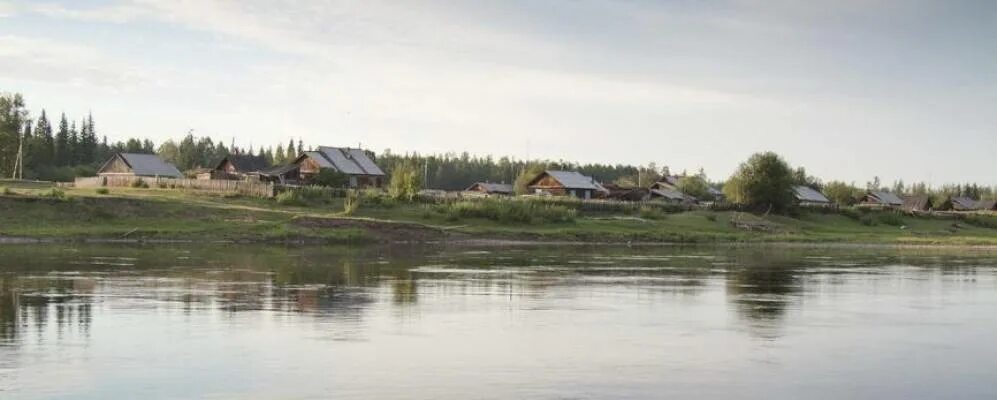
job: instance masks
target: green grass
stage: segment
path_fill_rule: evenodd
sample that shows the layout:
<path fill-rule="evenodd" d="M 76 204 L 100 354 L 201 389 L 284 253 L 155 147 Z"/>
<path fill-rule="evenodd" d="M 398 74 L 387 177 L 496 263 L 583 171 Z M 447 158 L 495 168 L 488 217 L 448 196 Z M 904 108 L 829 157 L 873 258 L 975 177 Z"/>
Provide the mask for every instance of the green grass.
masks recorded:
<path fill-rule="evenodd" d="M 0 236 L 69 239 L 123 239 L 214 241 L 309 241 L 355 243 L 370 240 L 377 235 L 366 227 L 323 228 L 294 222 L 301 218 L 343 218 L 348 216 L 374 222 L 400 222 L 440 228 L 472 238 L 524 240 L 560 240 L 604 242 L 646 241 L 655 242 L 780 242 L 997 245 L 997 217 L 979 217 L 973 221 L 909 216 L 883 212 L 850 215 L 808 212 L 795 216 L 761 216 L 731 212 L 696 211 L 669 213 L 656 209 L 638 209 L 616 212 L 601 210 L 578 211 L 559 204 L 537 206 L 463 202 L 448 206 L 394 202 L 368 194 L 359 195 L 359 207 L 344 207 L 345 198 L 303 196 L 302 201 L 290 203 L 245 196 L 152 188 L 115 188 L 111 190 L 39 188 L 16 188 L 13 194 L 0 194 Z M 730 221 L 736 220 L 766 227 L 766 232 L 748 231 L 735 227 Z M 865 216 L 878 222 L 870 225 L 862 224 Z"/>

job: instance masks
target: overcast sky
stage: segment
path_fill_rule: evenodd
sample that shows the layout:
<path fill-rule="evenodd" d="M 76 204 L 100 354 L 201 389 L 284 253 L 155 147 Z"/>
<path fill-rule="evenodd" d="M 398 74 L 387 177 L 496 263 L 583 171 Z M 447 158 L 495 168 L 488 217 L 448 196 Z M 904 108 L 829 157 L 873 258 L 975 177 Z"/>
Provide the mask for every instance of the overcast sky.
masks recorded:
<path fill-rule="evenodd" d="M 458 152 L 610 163 L 656 163 L 676 170 L 704 168 L 713 180 L 725 178 L 752 152 L 772 149 L 821 178 L 865 182 L 878 174 L 886 183 L 892 180 L 997 184 L 997 1 L 978 1 L 706 1 L 252 1 L 162 0 L 49 2 L 0 0 L 0 91 L 24 93 L 31 109 L 80 116 L 92 110 L 100 132 L 114 140 L 134 136 L 161 140 L 180 137 L 188 131 L 246 145 L 272 144 L 300 137 L 308 144 L 363 146 L 378 151 Z"/>

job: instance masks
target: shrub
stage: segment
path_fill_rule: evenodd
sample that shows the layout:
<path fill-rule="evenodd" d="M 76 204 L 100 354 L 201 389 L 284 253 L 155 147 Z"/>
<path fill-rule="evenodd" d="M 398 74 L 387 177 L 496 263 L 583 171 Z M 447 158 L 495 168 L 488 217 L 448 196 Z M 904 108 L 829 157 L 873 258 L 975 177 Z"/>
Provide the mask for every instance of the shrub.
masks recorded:
<path fill-rule="evenodd" d="M 165 182 L 158 182 L 157 185 L 158 188 L 162 189 L 166 189 L 168 188 L 168 184 Z"/>
<path fill-rule="evenodd" d="M 715 222 L 718 220 L 717 215 L 712 213 L 710 214 L 705 215 L 705 217 L 708 221 Z"/>
<path fill-rule="evenodd" d="M 896 226 L 903 226 L 905 223 L 902 217 L 895 213 L 885 213 L 878 216 L 878 222 L 885 225 Z"/>
<path fill-rule="evenodd" d="M 133 188 L 149 188 L 149 185 L 142 179 L 137 179 L 133 181 L 132 181 L 130 185 Z"/>
<path fill-rule="evenodd" d="M 344 202 L 344 214 L 351 215 L 355 213 L 359 208 L 362 202 L 362 198 L 360 192 L 353 190 L 348 192 Z"/>
<path fill-rule="evenodd" d="M 3 187 L 2 190 L 2 194 L 8 196 L 13 195 L 14 193 L 11 189 L 7 187 Z"/>
<path fill-rule="evenodd" d="M 550 223 L 573 222 L 577 215 L 576 211 L 563 206 L 544 204 L 540 202 L 511 200 L 506 201 L 494 199 L 483 199 L 476 201 L 461 201 L 445 204 L 437 205 L 437 211 L 445 215 L 448 220 L 453 221 L 462 218 L 478 218 L 507 223 Z"/>
<path fill-rule="evenodd" d="M 642 218 L 652 220 L 659 220 L 667 218 L 667 214 L 663 211 L 657 208 L 646 206 L 642 206 L 639 210 L 638 215 Z"/>
<path fill-rule="evenodd" d="M 105 187 L 100 187 L 102 188 L 97 188 L 96 191 L 97 194 L 105 195 L 109 194 L 109 189 Z"/>
<path fill-rule="evenodd" d="M 54 199 L 63 200 L 66 198 L 65 192 L 58 188 L 52 188 L 47 191 L 41 193 L 40 196 Z"/>
<path fill-rule="evenodd" d="M 394 199 L 398 200 L 413 201 L 416 197 L 422 188 L 420 173 L 418 166 L 413 163 L 406 162 L 395 167 L 391 174 L 388 190 L 390 196 Z"/>
<path fill-rule="evenodd" d="M 981 215 L 970 215 L 964 216 L 961 219 L 968 224 L 975 226 L 984 228 L 997 229 L 997 217 L 989 217 Z"/>
<path fill-rule="evenodd" d="M 280 193 L 275 197 L 275 201 L 279 204 L 284 205 L 303 206 L 305 203 L 299 194 L 299 192 L 295 190 L 291 190 Z"/>
<path fill-rule="evenodd" d="M 877 225 L 877 220 L 875 219 L 870 215 L 866 214 L 867 215 L 863 215 L 859 218 L 859 222 L 867 226 L 873 226 Z"/>

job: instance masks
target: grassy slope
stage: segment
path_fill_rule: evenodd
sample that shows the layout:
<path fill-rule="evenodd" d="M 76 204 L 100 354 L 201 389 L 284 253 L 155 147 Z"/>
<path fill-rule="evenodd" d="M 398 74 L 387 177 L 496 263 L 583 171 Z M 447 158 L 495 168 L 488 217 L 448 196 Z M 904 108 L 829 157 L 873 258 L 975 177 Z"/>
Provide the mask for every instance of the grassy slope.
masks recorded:
<path fill-rule="evenodd" d="M 217 240 L 273 240 L 309 238 L 330 241 L 358 241 L 370 237 L 362 228 L 309 228 L 293 223 L 296 218 L 305 217 L 329 218 L 341 216 L 342 204 L 339 200 L 321 207 L 297 207 L 281 206 L 269 200 L 238 197 L 234 198 L 156 189 L 112 189 L 109 195 L 99 195 L 92 189 L 66 190 L 67 199 L 43 198 L 44 188 L 15 188 L 15 196 L 0 196 L 0 236 L 52 238 L 123 238 Z M 442 227 L 476 237 L 511 239 L 537 239 L 608 241 L 672 241 L 691 242 L 728 241 L 779 241 L 997 245 L 997 230 L 959 224 L 956 228 L 951 220 L 903 217 L 907 229 L 886 225 L 866 226 L 842 215 L 809 213 L 797 218 L 770 216 L 763 219 L 777 228 L 775 233 L 749 232 L 735 228 L 730 223 L 733 213 L 699 211 L 668 215 L 660 220 L 643 220 L 610 215 L 582 216 L 572 223 L 546 224 L 509 224 L 477 219 L 452 221 L 422 205 L 400 205 L 389 208 L 362 207 L 355 216 L 385 221 L 406 222 Z M 738 218 L 762 221 L 761 217 L 742 214 Z"/>

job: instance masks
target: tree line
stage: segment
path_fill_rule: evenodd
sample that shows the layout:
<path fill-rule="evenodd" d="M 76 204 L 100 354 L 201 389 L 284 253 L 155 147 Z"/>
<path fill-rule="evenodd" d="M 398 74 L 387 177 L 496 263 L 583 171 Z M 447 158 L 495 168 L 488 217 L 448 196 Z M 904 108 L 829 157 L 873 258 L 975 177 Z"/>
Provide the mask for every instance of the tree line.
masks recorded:
<path fill-rule="evenodd" d="M 63 113 L 53 119 L 43 108 L 37 118 L 32 118 L 21 95 L 0 93 L 0 177 L 12 177 L 19 145 L 23 152 L 24 179 L 71 181 L 75 176 L 92 176 L 102 163 L 114 153 L 121 152 L 157 154 L 183 171 L 194 172 L 202 168 L 213 168 L 225 155 L 236 154 L 255 158 L 262 164 L 270 166 L 288 164 L 305 150 L 311 150 L 299 139 L 275 145 L 244 148 L 205 136 L 197 137 L 190 131 L 178 141 L 170 139 L 157 145 L 149 139 L 132 138 L 109 143 L 107 136 L 99 135 L 92 113 L 78 119 L 69 118 Z M 702 169 L 692 173 L 674 171 L 654 163 L 642 166 L 621 164 L 577 163 L 563 160 L 555 161 L 520 160 L 508 157 L 474 156 L 467 153 L 453 153 L 422 155 L 415 153 L 397 154 L 388 149 L 376 158 L 377 163 L 388 175 L 399 168 L 420 181 L 422 187 L 451 191 L 464 189 L 477 182 L 511 183 L 523 189 L 527 181 L 546 169 L 575 170 L 600 182 L 615 184 L 622 187 L 647 187 L 666 175 L 684 175 L 682 190 L 705 194 L 707 186 L 719 189 L 729 187 L 734 199 L 745 192 L 742 188 L 755 183 L 746 181 L 749 177 L 743 167 L 725 181 L 710 181 Z M 855 204 L 867 190 L 886 190 L 902 195 L 927 195 L 939 200 L 949 196 L 966 196 L 975 200 L 994 199 L 997 195 L 997 188 L 974 184 L 944 185 L 934 188 L 922 182 L 910 184 L 898 181 L 891 186 L 883 184 L 877 176 L 863 187 L 840 181 L 824 182 L 810 175 L 801 167 L 793 169 L 777 155 L 766 153 L 764 158 L 748 160 L 747 164 L 779 171 L 780 182 L 808 186 L 821 191 L 838 204 Z"/>

